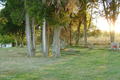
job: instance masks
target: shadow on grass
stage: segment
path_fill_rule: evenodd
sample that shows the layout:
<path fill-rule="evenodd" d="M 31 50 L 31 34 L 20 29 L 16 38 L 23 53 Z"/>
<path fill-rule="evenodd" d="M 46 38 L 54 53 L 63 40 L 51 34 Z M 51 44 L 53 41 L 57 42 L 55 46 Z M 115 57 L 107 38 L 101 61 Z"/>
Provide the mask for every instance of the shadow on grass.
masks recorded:
<path fill-rule="evenodd" d="M 61 54 L 61 56 L 70 55 L 76 55 L 80 54 L 80 51 L 71 52 L 67 51 L 63 51 L 62 49 Z"/>

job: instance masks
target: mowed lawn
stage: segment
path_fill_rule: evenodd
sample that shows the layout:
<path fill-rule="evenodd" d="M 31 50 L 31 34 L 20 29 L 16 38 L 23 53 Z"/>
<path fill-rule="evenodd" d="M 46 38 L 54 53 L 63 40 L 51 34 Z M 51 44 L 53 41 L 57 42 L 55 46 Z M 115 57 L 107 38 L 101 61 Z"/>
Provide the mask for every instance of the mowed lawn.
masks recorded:
<path fill-rule="evenodd" d="M 120 80 L 120 51 L 117 50 L 117 51 L 106 49 L 101 49 L 95 48 L 94 50 L 90 50 L 87 48 L 78 48 L 73 47 L 73 49 L 77 49 L 77 51 L 75 52 L 69 52 L 66 50 L 61 52 L 62 57 L 60 58 L 54 58 L 50 57 L 46 58 L 43 58 L 42 55 L 39 50 L 39 46 L 37 46 L 37 52 L 36 56 L 32 58 L 28 58 L 26 55 L 26 47 L 24 48 L 0 48 L 0 80 Z"/>

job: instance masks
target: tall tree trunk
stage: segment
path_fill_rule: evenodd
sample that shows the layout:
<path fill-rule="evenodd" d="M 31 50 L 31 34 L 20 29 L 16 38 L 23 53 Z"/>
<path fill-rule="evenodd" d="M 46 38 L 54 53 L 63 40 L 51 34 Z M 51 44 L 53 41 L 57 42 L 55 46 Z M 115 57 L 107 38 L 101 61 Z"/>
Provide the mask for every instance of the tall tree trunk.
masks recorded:
<path fill-rule="evenodd" d="M 49 40 L 50 44 L 49 43 L 50 47 L 53 43 L 53 38 L 54 32 L 52 28 L 50 28 L 50 36 Z"/>
<path fill-rule="evenodd" d="M 22 29 L 21 41 L 21 47 L 24 47 L 24 29 Z"/>
<path fill-rule="evenodd" d="M 112 27 L 114 26 L 111 26 L 110 36 L 111 42 L 114 42 L 114 29 Z"/>
<path fill-rule="evenodd" d="M 66 36 L 65 39 L 67 41 L 64 41 L 68 44 L 65 45 L 69 46 L 69 36 Z M 69 30 L 68 28 L 64 27 L 65 29 L 66 34 L 68 34 Z"/>
<path fill-rule="evenodd" d="M 87 47 L 87 23 L 86 19 L 86 15 L 85 13 L 84 22 L 84 47 Z"/>
<path fill-rule="evenodd" d="M 49 23 L 47 23 L 47 37 L 48 49 L 48 55 L 50 55 L 49 52 Z"/>
<path fill-rule="evenodd" d="M 79 21 L 79 23 L 76 35 L 76 45 L 79 45 L 79 41 L 80 33 L 80 29 L 81 21 Z"/>
<path fill-rule="evenodd" d="M 115 38 L 115 26 L 116 18 L 115 13 L 116 15 L 115 10 L 116 9 L 113 9 L 113 28 L 112 33 L 113 31 L 112 36 L 112 42 L 114 42 Z M 115 0 L 112 0 L 113 6 L 112 4 L 113 8 L 115 8 L 116 7 Z"/>
<path fill-rule="evenodd" d="M 35 29 L 34 22 L 34 18 L 32 18 L 32 24 L 31 29 L 32 35 L 31 33 L 32 38 L 31 36 L 32 41 L 31 39 L 32 43 L 32 51 L 34 56 L 36 53 L 36 46 L 35 33 Z"/>
<path fill-rule="evenodd" d="M 28 57 L 32 57 L 33 55 L 31 51 L 31 47 L 32 49 L 31 44 L 31 29 L 29 21 L 29 16 L 27 12 L 26 13 L 25 17 L 26 19 L 26 35 L 27 47 L 27 55 Z"/>
<path fill-rule="evenodd" d="M 57 26 L 56 25 L 54 32 L 53 44 L 53 48 L 52 55 L 54 58 L 61 57 L 60 50 L 60 33 L 61 29 L 60 31 L 61 27 Z"/>
<path fill-rule="evenodd" d="M 16 48 L 18 48 L 18 42 L 17 35 L 17 31 L 15 31 L 15 36 Z"/>
<path fill-rule="evenodd" d="M 112 36 L 111 25 L 109 24 L 110 36 L 110 40 L 112 43 L 112 37 L 111 39 Z"/>
<path fill-rule="evenodd" d="M 47 30 L 46 26 L 46 22 L 45 18 L 43 23 L 42 30 L 42 43 L 43 51 L 42 49 L 43 53 L 43 57 L 48 57 L 48 44 L 47 39 L 48 41 L 47 37 L 47 33 L 46 28 Z"/>
<path fill-rule="evenodd" d="M 71 21 L 69 25 L 70 31 L 70 46 L 72 46 L 72 34 L 71 25 Z"/>
<path fill-rule="evenodd" d="M 113 20 L 113 29 L 111 31 L 111 42 L 114 42 L 115 38 L 115 22 Z"/>

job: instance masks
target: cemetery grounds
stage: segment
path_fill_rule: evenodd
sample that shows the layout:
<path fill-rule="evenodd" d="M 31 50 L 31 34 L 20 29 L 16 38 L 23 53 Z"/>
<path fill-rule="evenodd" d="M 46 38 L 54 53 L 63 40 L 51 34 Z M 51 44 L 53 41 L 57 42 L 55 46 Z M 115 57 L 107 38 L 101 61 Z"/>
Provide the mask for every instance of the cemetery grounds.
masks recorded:
<path fill-rule="evenodd" d="M 118 50 L 110 50 L 107 48 L 102 48 L 98 46 L 94 46 L 94 49 L 92 50 L 88 48 L 82 48 L 82 46 L 73 46 L 61 51 L 61 58 L 54 58 L 50 57 L 46 58 L 42 57 L 42 53 L 40 53 L 40 46 L 37 46 L 36 56 L 32 58 L 27 57 L 27 54 L 26 47 L 22 48 L 14 48 L 16 47 L 10 48 L 0 48 L 0 80 L 120 80 L 120 51 Z M 78 51 L 74 52 L 70 52 L 67 50 L 71 48 L 71 49 L 75 49 Z M 50 51 L 52 49 L 51 47 Z"/>

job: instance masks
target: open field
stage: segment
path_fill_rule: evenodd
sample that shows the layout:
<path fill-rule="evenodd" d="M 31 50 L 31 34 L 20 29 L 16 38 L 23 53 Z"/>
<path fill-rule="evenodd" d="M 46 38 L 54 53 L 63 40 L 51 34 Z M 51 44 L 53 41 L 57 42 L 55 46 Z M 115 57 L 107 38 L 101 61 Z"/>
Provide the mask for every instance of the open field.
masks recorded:
<path fill-rule="evenodd" d="M 101 48 L 97 48 L 97 47 L 93 50 L 89 50 L 88 48 L 72 47 L 71 48 L 77 49 L 77 52 L 69 52 L 66 50 L 61 52 L 62 57 L 60 58 L 54 58 L 50 57 L 46 58 L 43 58 L 41 53 L 39 51 L 39 46 L 37 46 L 37 52 L 36 56 L 32 58 L 28 58 L 26 55 L 26 47 L 24 48 L 0 48 L 0 80 L 120 80 L 120 51 L 109 50 L 108 48 L 105 49 Z"/>
<path fill-rule="evenodd" d="M 90 43 L 110 43 L 111 41 L 110 42 L 110 37 L 109 36 L 105 36 L 97 37 L 92 36 L 87 38 L 89 44 Z M 115 42 L 116 42 L 120 43 L 120 35 L 116 34 L 115 38 Z M 80 43 L 84 43 L 84 37 L 82 38 L 80 38 Z"/>

